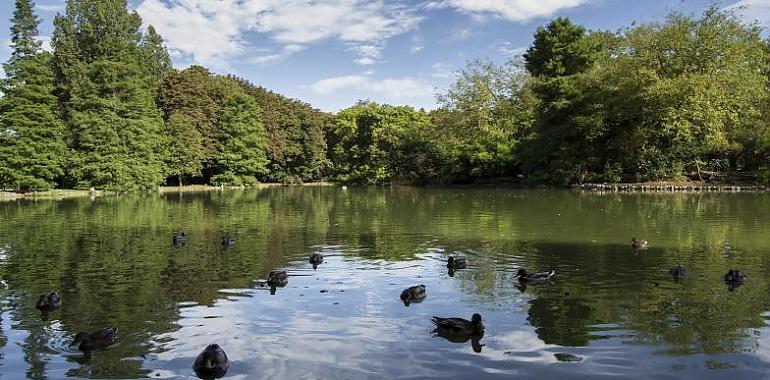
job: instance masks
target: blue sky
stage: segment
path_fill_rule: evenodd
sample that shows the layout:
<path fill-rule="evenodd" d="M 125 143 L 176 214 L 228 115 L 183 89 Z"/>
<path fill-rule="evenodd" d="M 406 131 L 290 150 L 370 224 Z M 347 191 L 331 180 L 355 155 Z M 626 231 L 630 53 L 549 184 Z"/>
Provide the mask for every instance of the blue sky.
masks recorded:
<path fill-rule="evenodd" d="M 218 73 L 232 73 L 275 91 L 307 102 L 323 110 L 334 111 L 350 106 L 360 99 L 428 108 L 435 108 L 435 93 L 445 90 L 453 80 L 453 73 L 470 60 L 479 58 L 502 62 L 518 55 L 530 44 L 536 28 L 555 16 L 566 16 L 590 29 L 615 30 L 631 23 L 660 20 L 670 11 L 700 13 L 714 1 L 710 0 L 424 0 L 406 1 L 378 0 L 129 0 L 129 6 L 139 12 L 146 24 L 153 24 L 165 38 L 176 67 L 182 68 L 195 63 L 203 65 Z M 720 2 L 720 6 L 742 6 L 745 17 L 770 27 L 770 0 L 733 0 Z M 63 10 L 64 0 L 36 0 L 38 15 L 42 18 L 41 33 L 44 42 L 51 33 L 53 15 Z M 1 0 L 0 5 L 0 42 L 0 60 L 8 59 L 9 20 L 13 10 L 13 0 Z"/>

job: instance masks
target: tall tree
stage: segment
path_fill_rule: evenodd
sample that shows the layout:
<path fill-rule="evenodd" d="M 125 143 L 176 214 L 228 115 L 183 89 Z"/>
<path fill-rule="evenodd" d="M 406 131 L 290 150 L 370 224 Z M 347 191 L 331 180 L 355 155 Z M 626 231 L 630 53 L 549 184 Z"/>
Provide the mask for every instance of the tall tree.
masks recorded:
<path fill-rule="evenodd" d="M 165 46 L 162 37 L 158 34 L 153 26 L 149 25 L 146 29 L 140 44 L 141 56 L 143 65 L 148 72 L 155 86 L 159 86 L 161 82 L 172 69 L 172 63 L 168 51 Z"/>
<path fill-rule="evenodd" d="M 63 175 L 63 168 L 67 155 L 67 150 L 63 138 L 63 126 L 57 113 L 57 100 L 53 93 L 54 83 L 50 54 L 40 51 L 40 43 L 36 40 L 39 21 L 33 11 L 34 3 L 29 0 L 17 0 L 11 28 L 11 37 L 12 57 L 3 66 L 7 76 L 2 81 L 1 91 L 4 95 L 0 100 L 0 163 L 0 188 L 9 188 L 17 191 L 44 190 L 53 187 L 55 179 Z"/>
<path fill-rule="evenodd" d="M 222 110 L 222 116 L 219 122 L 219 148 L 215 158 L 220 173 L 211 178 L 212 183 L 218 184 L 241 185 L 254 185 L 257 181 L 257 177 L 267 175 L 266 139 L 259 109 L 254 99 L 242 92 L 237 92 L 226 101 Z"/>
<path fill-rule="evenodd" d="M 147 85 L 150 81 L 142 59 L 139 28 L 142 22 L 138 14 L 127 10 L 126 0 L 68 0 L 65 14 L 57 16 L 54 21 L 55 28 L 53 36 L 54 64 L 60 89 L 60 97 L 70 131 L 72 146 L 77 151 L 71 171 L 78 187 L 93 186 L 120 190 L 137 189 L 148 189 L 158 185 L 165 178 L 163 125 L 161 115 L 154 101 L 154 90 Z"/>
<path fill-rule="evenodd" d="M 191 115 L 180 112 L 174 112 L 166 122 L 166 132 L 169 139 L 167 162 L 169 170 L 169 174 L 177 176 L 178 181 L 178 185 L 182 186 L 184 176 L 200 176 L 203 168 L 203 163 L 206 158 L 202 143 L 202 137 L 200 132 L 196 127 L 196 121 Z"/>

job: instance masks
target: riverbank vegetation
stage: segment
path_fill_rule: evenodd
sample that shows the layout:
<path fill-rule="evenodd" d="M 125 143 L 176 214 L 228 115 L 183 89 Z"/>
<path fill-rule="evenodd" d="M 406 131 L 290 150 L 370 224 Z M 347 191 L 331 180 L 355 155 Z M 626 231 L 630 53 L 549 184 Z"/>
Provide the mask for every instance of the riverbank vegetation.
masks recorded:
<path fill-rule="evenodd" d="M 635 24 L 615 32 L 592 31 L 561 17 L 536 30 L 533 43 L 522 57 L 500 65 L 479 59 L 458 72 L 456 82 L 437 96 L 439 107 L 431 111 L 362 101 L 336 114 L 326 113 L 232 75 L 216 75 L 200 65 L 174 70 L 160 35 L 150 25 L 142 30 L 139 14 L 128 11 L 125 0 L 68 0 L 65 11 L 55 18 L 51 52 L 43 51 L 37 38 L 39 23 L 32 0 L 17 0 L 11 28 L 12 55 L 5 64 L 0 103 L 0 189 L 22 192 L 60 188 L 99 189 L 117 191 L 156 189 L 159 185 L 196 184 L 250 186 L 260 182 L 296 183 L 323 180 L 362 184 L 401 183 L 442 183 L 506 181 L 560 186 L 582 182 L 708 181 L 770 182 L 770 45 L 759 26 L 741 21 L 733 12 L 714 7 L 697 16 L 672 13 L 659 22 Z"/>

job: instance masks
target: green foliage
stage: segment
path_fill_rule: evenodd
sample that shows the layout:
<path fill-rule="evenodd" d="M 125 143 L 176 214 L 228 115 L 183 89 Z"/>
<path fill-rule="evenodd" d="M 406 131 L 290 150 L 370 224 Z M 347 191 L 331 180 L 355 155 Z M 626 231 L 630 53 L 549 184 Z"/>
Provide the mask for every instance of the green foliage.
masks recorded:
<path fill-rule="evenodd" d="M 305 103 L 285 97 L 255 85 L 245 80 L 234 77 L 229 77 L 239 83 L 245 92 L 254 98 L 262 111 L 262 121 L 265 126 L 268 144 L 269 173 L 267 175 L 267 180 L 281 182 L 299 182 L 319 179 L 325 174 L 330 164 L 326 154 L 327 150 L 325 130 L 329 128 L 333 121 L 333 116 L 315 109 Z"/>
<path fill-rule="evenodd" d="M 206 158 L 202 143 L 202 136 L 196 125 L 196 120 L 188 114 L 177 112 L 173 112 L 165 123 L 166 127 L 166 134 L 169 138 L 167 151 L 168 151 L 167 165 L 169 170 L 169 174 L 176 175 L 180 186 L 183 184 L 183 176 L 200 176 L 203 166 L 203 162 Z"/>
<path fill-rule="evenodd" d="M 538 28 L 534 36 L 534 43 L 523 56 L 526 62 L 526 68 L 534 77 L 553 77 L 573 75 L 584 71 L 592 65 L 597 51 L 591 40 L 586 38 L 586 31 L 584 27 L 574 24 L 567 18 L 556 18 L 546 26 Z"/>
<path fill-rule="evenodd" d="M 421 156 L 428 145 L 425 132 L 431 125 L 428 115 L 422 111 L 417 111 L 410 107 L 403 106 L 399 107 L 368 102 L 363 102 L 340 112 L 330 133 L 331 157 L 337 177 L 342 182 L 365 184 L 378 184 L 412 180 L 423 177 L 422 168 L 415 165 L 425 160 Z"/>
<path fill-rule="evenodd" d="M 153 99 L 154 90 L 147 85 L 149 81 L 147 70 L 143 67 L 142 56 L 139 46 L 141 20 L 138 15 L 127 11 L 125 0 L 71 0 L 67 2 L 66 14 L 56 16 L 53 38 L 54 62 L 66 119 L 69 125 L 73 148 L 77 151 L 70 172 L 78 187 L 96 187 L 121 190 L 149 189 L 159 185 L 165 176 L 164 156 L 161 150 L 165 139 L 161 115 Z"/>
<path fill-rule="evenodd" d="M 149 74 L 156 88 L 172 69 L 172 63 L 168 52 L 163 43 L 163 39 L 156 31 L 154 27 L 151 25 L 147 27 L 140 43 L 140 52 L 143 65 Z"/>
<path fill-rule="evenodd" d="M 53 93 L 54 87 L 54 77 L 50 65 L 52 56 L 39 50 L 39 44 L 36 40 L 38 21 L 32 10 L 33 2 L 26 0 L 17 0 L 11 28 L 11 44 L 13 51 L 10 59 L 3 67 L 7 77 L 2 80 L 0 89 L 4 95 L 0 100 L 0 189 L 11 189 L 16 191 L 47 190 L 55 186 L 55 180 L 63 175 L 63 166 L 68 155 L 63 138 L 64 128 L 57 111 L 58 107 L 57 100 Z"/>
<path fill-rule="evenodd" d="M 264 128 L 261 122 L 260 112 L 255 100 L 246 94 L 240 92 L 233 95 L 223 106 L 221 119 L 219 123 L 219 148 L 215 158 L 219 173 L 211 178 L 213 184 L 241 185 L 254 185 L 257 181 L 257 177 L 265 175 L 267 171 L 266 144 Z"/>

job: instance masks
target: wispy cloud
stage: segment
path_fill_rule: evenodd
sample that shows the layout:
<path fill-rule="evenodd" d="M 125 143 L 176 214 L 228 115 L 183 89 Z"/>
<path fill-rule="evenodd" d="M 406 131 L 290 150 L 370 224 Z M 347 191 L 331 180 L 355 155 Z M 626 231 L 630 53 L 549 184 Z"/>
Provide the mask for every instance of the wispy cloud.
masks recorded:
<path fill-rule="evenodd" d="M 309 86 L 312 91 L 318 94 L 326 95 L 336 93 L 342 91 L 357 90 L 378 95 L 382 95 L 390 99 L 396 100 L 401 99 L 420 98 L 433 95 L 436 92 L 432 86 L 423 81 L 409 77 L 401 78 L 391 78 L 379 79 L 367 74 L 363 75 L 349 75 L 326 78 L 318 81 Z"/>
<path fill-rule="evenodd" d="M 457 71 L 454 65 L 447 63 L 438 62 L 432 65 L 432 70 L 431 77 L 439 79 L 446 79 L 455 77 L 456 71 Z"/>
<path fill-rule="evenodd" d="M 436 0 L 425 4 L 428 9 L 443 8 L 451 8 L 468 14 L 477 18 L 489 15 L 505 19 L 514 22 L 525 22 L 537 18 L 548 17 L 561 10 L 577 7 L 591 2 L 595 0 Z M 762 0 L 749 0 L 752 1 L 764 1 Z"/>
<path fill-rule="evenodd" d="M 735 4 L 729 7 L 729 8 L 734 10 L 749 22 L 758 22 L 765 27 L 770 28 L 770 1 L 766 0 L 741 0 Z"/>
<path fill-rule="evenodd" d="M 38 10 L 44 12 L 60 12 L 64 11 L 64 5 L 58 4 L 39 4 L 41 5 L 36 5 L 36 10 Z"/>
<path fill-rule="evenodd" d="M 501 54 L 509 58 L 516 58 L 520 57 L 525 53 L 528 48 L 527 46 L 520 46 L 516 47 L 509 41 L 501 40 L 497 40 L 492 43 L 491 47 Z"/>
<path fill-rule="evenodd" d="M 284 61 L 290 57 L 294 54 L 303 50 L 305 50 L 305 46 L 297 44 L 291 44 L 283 47 L 279 52 L 269 53 L 252 57 L 248 60 L 251 62 L 258 65 L 270 65 L 279 63 Z"/>
<path fill-rule="evenodd" d="M 146 23 L 154 25 L 165 38 L 169 48 L 192 58 L 195 62 L 221 67 L 227 65 L 230 60 L 252 47 L 246 42 L 245 35 L 249 33 L 265 34 L 273 43 L 284 45 L 306 45 L 325 40 L 334 40 L 353 46 L 353 50 L 359 54 L 358 63 L 370 64 L 379 58 L 382 46 L 389 38 L 413 29 L 422 19 L 412 11 L 399 5 L 389 4 L 384 1 L 348 0 L 328 0 L 324 1 L 302 0 L 143 0 L 137 9 Z M 265 58 L 266 62 L 281 57 Z"/>

